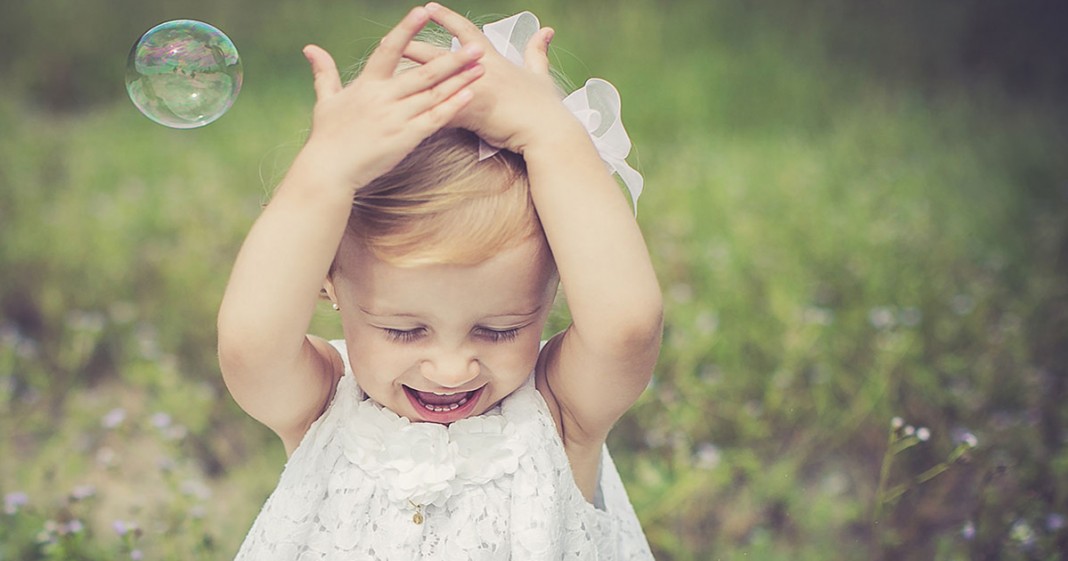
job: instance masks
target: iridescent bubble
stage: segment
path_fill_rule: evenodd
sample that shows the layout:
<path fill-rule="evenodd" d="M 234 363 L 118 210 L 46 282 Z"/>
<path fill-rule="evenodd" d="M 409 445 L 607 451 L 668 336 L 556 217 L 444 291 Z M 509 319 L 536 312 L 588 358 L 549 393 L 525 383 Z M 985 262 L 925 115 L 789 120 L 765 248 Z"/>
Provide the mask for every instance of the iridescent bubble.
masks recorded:
<path fill-rule="evenodd" d="M 165 126 L 182 129 L 204 126 L 218 119 L 232 106 L 240 91 L 243 75 L 241 62 L 236 48 L 230 39 L 218 29 L 206 23 L 192 20 L 174 20 L 157 25 L 144 34 L 133 47 L 128 58 L 125 81 L 128 94 L 139 110 L 150 119 Z"/>

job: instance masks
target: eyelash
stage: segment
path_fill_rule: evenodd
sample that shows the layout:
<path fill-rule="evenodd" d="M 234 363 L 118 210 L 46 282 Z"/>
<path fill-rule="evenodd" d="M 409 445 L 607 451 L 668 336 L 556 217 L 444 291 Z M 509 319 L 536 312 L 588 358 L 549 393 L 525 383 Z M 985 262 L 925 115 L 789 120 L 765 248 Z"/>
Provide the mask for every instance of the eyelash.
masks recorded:
<path fill-rule="evenodd" d="M 415 341 L 422 337 L 425 333 L 425 328 L 417 328 L 409 330 L 405 330 L 389 328 L 382 328 L 387 338 L 391 341 L 399 343 L 410 343 Z M 518 335 L 520 328 L 514 328 L 503 330 L 496 330 L 484 328 L 477 328 L 475 333 L 494 343 L 509 342 L 514 340 Z"/>
<path fill-rule="evenodd" d="M 505 342 L 509 342 L 513 340 L 518 336 L 519 328 L 514 328 L 503 330 L 495 330 L 483 328 L 478 328 L 479 333 L 492 342 L 496 343 Z"/>
<path fill-rule="evenodd" d="M 423 328 L 419 328 L 408 330 L 404 330 L 388 328 L 382 328 L 387 337 L 390 341 L 402 343 L 409 343 L 415 341 L 423 335 L 424 330 Z"/>

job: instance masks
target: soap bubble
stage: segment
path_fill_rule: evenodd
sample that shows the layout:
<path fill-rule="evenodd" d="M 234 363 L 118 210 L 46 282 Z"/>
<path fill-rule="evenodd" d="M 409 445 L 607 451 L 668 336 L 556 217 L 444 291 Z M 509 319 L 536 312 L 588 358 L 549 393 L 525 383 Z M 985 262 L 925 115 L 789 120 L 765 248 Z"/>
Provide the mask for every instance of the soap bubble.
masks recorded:
<path fill-rule="evenodd" d="M 143 114 L 155 122 L 172 128 L 185 129 L 207 125 L 222 116 L 232 105 L 239 93 L 243 79 L 242 65 L 236 47 L 224 33 L 209 24 L 192 20 L 175 20 L 159 24 L 144 34 L 132 48 L 128 59 L 125 78 L 127 91 L 132 101 Z"/>

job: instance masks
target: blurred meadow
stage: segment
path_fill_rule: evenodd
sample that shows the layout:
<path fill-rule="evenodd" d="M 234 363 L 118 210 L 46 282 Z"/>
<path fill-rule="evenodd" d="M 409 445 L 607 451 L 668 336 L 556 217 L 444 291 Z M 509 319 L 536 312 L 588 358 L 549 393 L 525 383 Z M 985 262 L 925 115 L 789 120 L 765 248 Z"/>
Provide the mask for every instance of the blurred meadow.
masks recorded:
<path fill-rule="evenodd" d="M 770 2 L 638 0 L 621 2 L 454 1 L 469 15 L 502 16 L 529 8 L 557 30 L 553 58 L 574 83 L 599 75 L 617 84 L 635 149 L 630 159 L 647 177 L 639 218 L 665 293 L 666 324 L 663 350 L 653 384 L 611 435 L 610 445 L 658 560 L 1061 559 L 1068 547 L 1068 81 L 1068 18 L 1063 1 L 775 0 Z M 214 317 L 229 268 L 244 233 L 304 140 L 313 98 L 301 46 L 317 41 L 345 67 L 355 63 L 409 6 L 384 2 L 47 0 L 0 3 L 0 496 L 0 560 L 230 559 L 284 466 L 278 439 L 236 408 L 222 384 L 214 356 Z M 129 47 L 151 25 L 177 17 L 205 20 L 227 32 L 242 53 L 244 88 L 230 113 L 204 129 L 171 131 L 141 116 L 126 96 L 122 77 Z M 325 307 L 313 327 L 328 337 L 340 332 Z"/>

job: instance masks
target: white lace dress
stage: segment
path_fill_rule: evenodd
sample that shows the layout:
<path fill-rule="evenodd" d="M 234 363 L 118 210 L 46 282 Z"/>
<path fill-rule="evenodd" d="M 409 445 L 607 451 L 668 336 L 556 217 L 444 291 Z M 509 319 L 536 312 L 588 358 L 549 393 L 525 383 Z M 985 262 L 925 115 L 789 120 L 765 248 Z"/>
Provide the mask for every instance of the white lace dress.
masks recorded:
<path fill-rule="evenodd" d="M 346 362 L 346 372 L 326 413 L 313 424 L 289 459 L 275 491 L 270 495 L 237 554 L 237 561 L 404 560 L 413 559 L 458 560 L 652 560 L 650 549 L 607 449 L 603 450 L 598 507 L 587 502 L 577 488 L 561 440 L 543 399 L 531 380 L 490 412 L 445 426 L 431 423 L 412 423 L 365 397 L 352 376 L 343 342 L 335 342 Z"/>

